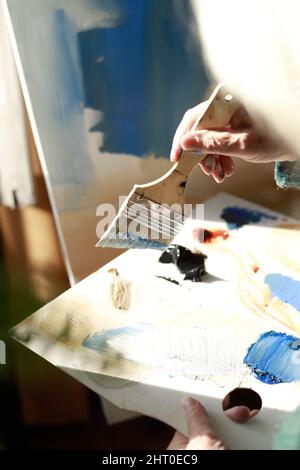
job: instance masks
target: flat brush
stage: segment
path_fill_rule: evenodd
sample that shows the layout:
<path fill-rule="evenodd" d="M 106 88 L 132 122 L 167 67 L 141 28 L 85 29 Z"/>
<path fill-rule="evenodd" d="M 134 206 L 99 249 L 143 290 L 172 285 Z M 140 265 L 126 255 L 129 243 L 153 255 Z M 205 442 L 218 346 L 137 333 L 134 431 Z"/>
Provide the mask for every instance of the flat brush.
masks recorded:
<path fill-rule="evenodd" d="M 179 161 L 174 164 L 168 172 L 158 179 L 150 183 L 141 185 L 135 185 L 121 206 L 117 215 L 96 245 L 98 247 L 129 248 L 155 248 L 162 249 L 170 243 L 181 229 L 186 218 L 185 209 L 185 187 L 188 178 L 200 161 L 205 158 L 205 154 L 201 155 L 192 152 L 182 151 Z M 223 128 L 228 124 L 240 104 L 228 92 L 222 83 L 216 87 L 209 99 L 205 108 L 194 125 L 193 130 Z"/>

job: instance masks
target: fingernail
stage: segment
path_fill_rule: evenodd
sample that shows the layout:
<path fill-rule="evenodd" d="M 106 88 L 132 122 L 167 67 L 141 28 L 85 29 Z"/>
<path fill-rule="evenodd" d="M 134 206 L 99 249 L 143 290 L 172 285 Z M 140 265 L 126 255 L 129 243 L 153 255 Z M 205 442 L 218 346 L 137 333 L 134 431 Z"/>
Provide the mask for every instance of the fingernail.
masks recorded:
<path fill-rule="evenodd" d="M 249 415 L 251 418 L 256 416 L 259 412 L 259 410 L 253 410 L 249 413 L 251 414 Z"/>
<path fill-rule="evenodd" d="M 186 410 L 194 406 L 196 402 L 192 397 L 185 397 L 182 401 L 181 403 L 184 410 Z"/>

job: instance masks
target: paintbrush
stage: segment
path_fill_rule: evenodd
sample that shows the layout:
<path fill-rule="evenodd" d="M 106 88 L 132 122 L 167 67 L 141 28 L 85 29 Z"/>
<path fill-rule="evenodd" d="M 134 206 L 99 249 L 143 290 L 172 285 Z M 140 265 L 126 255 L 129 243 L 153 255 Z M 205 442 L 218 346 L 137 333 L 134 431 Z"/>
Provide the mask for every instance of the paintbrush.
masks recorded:
<path fill-rule="evenodd" d="M 101 247 L 128 248 L 157 248 L 161 249 L 168 245 L 180 231 L 187 216 L 185 210 L 185 188 L 188 177 L 199 163 L 205 156 L 186 151 L 182 151 L 179 161 L 175 163 L 169 171 L 158 179 L 150 183 L 141 185 L 135 185 L 121 206 L 117 215 L 104 233 L 96 246 Z M 228 124 L 239 105 L 238 101 L 227 91 L 224 85 L 220 84 L 215 89 L 208 100 L 204 109 L 194 126 L 192 130 L 201 129 L 213 129 L 222 128 Z"/>

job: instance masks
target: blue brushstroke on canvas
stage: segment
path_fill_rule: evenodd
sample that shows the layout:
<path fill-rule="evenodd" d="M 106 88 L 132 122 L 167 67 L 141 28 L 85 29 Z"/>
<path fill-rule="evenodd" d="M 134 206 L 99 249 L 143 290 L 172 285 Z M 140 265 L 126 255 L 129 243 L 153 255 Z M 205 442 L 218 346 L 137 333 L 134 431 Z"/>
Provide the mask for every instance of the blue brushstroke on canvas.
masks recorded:
<path fill-rule="evenodd" d="M 286 334 L 273 331 L 269 331 L 261 335 L 259 339 L 255 343 L 251 345 L 243 361 L 252 371 L 258 380 L 267 384 L 289 383 L 300 379 L 300 339 L 291 335 Z"/>
<path fill-rule="evenodd" d="M 294 279 L 288 276 L 277 273 L 268 274 L 265 278 L 265 282 L 269 287 L 273 296 L 281 300 L 282 302 L 287 303 L 294 307 L 296 310 L 300 311 L 300 281 Z"/>
<path fill-rule="evenodd" d="M 118 13 L 118 18 L 114 27 L 99 28 L 78 33 L 85 95 L 85 106 L 104 113 L 100 121 L 92 130 L 104 133 L 104 143 L 100 150 L 115 153 L 123 153 L 141 156 L 148 154 L 168 157 L 174 132 L 185 110 L 199 102 L 207 85 L 207 80 L 201 60 L 199 46 L 196 38 L 193 34 L 193 26 L 194 20 L 189 2 L 179 2 L 175 0 L 119 0 L 111 3 L 110 15 Z M 103 1 L 98 0 L 99 8 L 103 7 Z"/>
<path fill-rule="evenodd" d="M 264 212 L 247 208 L 236 206 L 231 206 L 223 209 L 221 214 L 221 218 L 226 221 L 229 229 L 237 229 L 247 224 L 256 223 L 260 223 L 263 219 L 270 220 L 277 220 L 277 217 Z"/>

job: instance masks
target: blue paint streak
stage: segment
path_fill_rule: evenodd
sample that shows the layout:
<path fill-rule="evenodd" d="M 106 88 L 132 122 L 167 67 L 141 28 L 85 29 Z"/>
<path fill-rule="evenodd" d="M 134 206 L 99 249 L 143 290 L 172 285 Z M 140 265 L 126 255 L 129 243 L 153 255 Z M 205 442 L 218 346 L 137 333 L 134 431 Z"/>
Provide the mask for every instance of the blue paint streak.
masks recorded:
<path fill-rule="evenodd" d="M 291 335 L 270 331 L 261 335 L 257 342 L 251 345 L 243 361 L 252 371 L 258 380 L 267 384 L 289 383 L 300 379 L 300 339 Z"/>
<path fill-rule="evenodd" d="M 201 60 L 199 46 L 192 32 L 193 26 L 193 16 L 189 2 L 179 2 L 175 0 L 118 0 L 111 3 L 110 11 L 105 1 L 106 12 L 116 19 L 114 26 L 79 32 L 78 37 L 82 67 L 86 106 L 104 113 L 103 119 L 90 130 L 104 132 L 104 143 L 101 150 L 116 153 L 125 153 L 140 156 L 151 153 L 160 156 L 168 156 L 174 132 L 185 110 L 200 101 L 208 82 Z M 99 8 L 103 8 L 103 0 L 98 0 Z"/>
<path fill-rule="evenodd" d="M 116 328 L 108 330 L 104 330 L 97 332 L 92 335 L 87 336 L 82 342 L 82 346 L 102 353 L 107 351 L 110 346 L 108 342 L 116 337 L 122 336 L 137 335 L 141 333 L 145 328 L 149 328 L 149 326 L 141 323 L 134 326 L 128 326 Z"/>
<path fill-rule="evenodd" d="M 300 282 L 291 278 L 291 277 L 277 273 L 273 273 L 265 276 L 265 282 L 269 287 L 273 296 L 278 298 L 283 302 L 287 303 L 294 307 L 296 310 L 300 311 Z"/>
<path fill-rule="evenodd" d="M 229 229 L 237 229 L 247 224 L 255 223 L 259 223 L 262 219 L 277 220 L 277 217 L 260 211 L 253 210 L 246 208 L 235 206 L 231 206 L 233 207 L 228 207 L 223 209 L 221 216 L 222 219 L 226 221 Z"/>
<path fill-rule="evenodd" d="M 128 233 L 128 237 L 126 241 L 127 244 L 132 248 L 136 248 L 155 249 L 162 250 L 166 248 L 168 245 L 158 240 L 153 240 L 138 236 L 131 233 Z"/>

